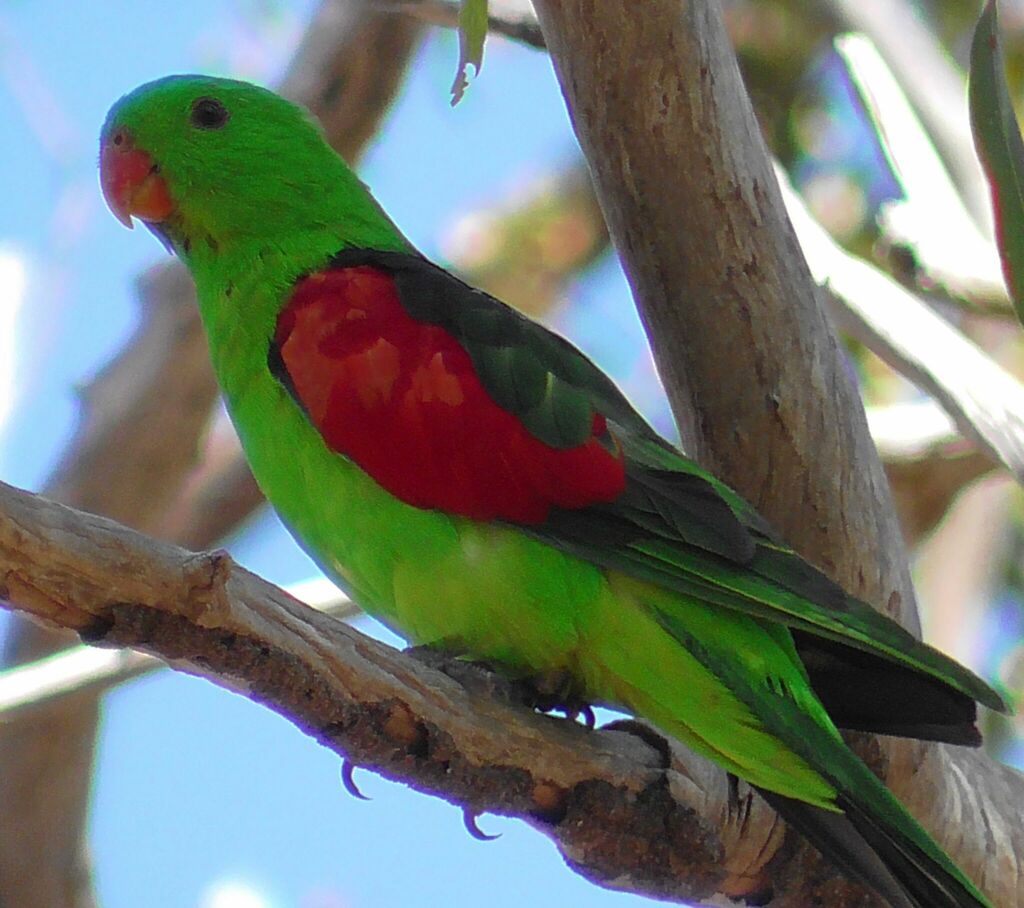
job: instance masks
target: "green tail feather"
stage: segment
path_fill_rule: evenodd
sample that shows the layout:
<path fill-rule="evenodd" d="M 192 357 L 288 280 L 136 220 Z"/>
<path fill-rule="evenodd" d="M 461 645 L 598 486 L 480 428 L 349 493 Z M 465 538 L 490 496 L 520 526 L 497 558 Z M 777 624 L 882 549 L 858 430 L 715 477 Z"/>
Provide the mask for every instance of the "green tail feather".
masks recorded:
<path fill-rule="evenodd" d="M 761 721 L 767 731 L 791 748 L 837 790 L 836 804 L 842 815 L 770 792 L 762 792 L 771 805 L 841 869 L 879 891 L 897 908 L 993 908 L 990 902 L 963 873 L 915 819 L 843 741 L 820 705 L 809 711 L 806 697 L 799 703 L 782 682 L 754 686 L 736 661 L 718 658 L 671 615 L 660 616 L 665 629 L 732 690 Z"/>

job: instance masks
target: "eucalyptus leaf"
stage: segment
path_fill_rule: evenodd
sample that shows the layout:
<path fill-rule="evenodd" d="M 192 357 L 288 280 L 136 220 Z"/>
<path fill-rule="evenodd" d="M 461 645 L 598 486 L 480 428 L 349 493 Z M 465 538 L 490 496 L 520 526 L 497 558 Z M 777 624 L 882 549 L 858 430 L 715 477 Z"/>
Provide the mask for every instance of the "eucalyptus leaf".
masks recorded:
<path fill-rule="evenodd" d="M 1005 282 L 1019 320 L 1024 321 L 1024 146 L 1005 76 L 1005 67 L 999 39 L 997 0 L 987 0 L 976 28 L 971 51 L 969 97 L 970 116 L 976 148 L 990 185 L 993 201 L 997 240 Z"/>
<path fill-rule="evenodd" d="M 467 70 L 471 64 L 474 69 L 474 78 L 478 75 L 482 66 L 484 43 L 488 27 L 488 0 L 462 0 L 458 22 L 458 29 L 460 53 L 457 72 L 451 90 L 452 97 L 451 102 L 453 107 L 460 102 L 469 84 Z"/>

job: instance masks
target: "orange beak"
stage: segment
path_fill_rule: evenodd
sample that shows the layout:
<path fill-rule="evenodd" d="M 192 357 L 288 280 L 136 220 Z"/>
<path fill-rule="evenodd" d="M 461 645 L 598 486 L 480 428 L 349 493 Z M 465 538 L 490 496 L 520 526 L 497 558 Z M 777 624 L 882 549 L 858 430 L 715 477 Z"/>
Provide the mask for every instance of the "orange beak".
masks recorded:
<path fill-rule="evenodd" d="M 148 223 L 158 223 L 166 219 L 173 211 L 175 206 L 165 181 L 159 174 L 159 169 L 146 152 L 134 148 L 130 137 L 125 130 L 118 130 L 105 140 L 101 149 L 100 164 L 100 179 L 103 195 L 112 213 L 129 229 L 133 228 L 132 215 Z"/>

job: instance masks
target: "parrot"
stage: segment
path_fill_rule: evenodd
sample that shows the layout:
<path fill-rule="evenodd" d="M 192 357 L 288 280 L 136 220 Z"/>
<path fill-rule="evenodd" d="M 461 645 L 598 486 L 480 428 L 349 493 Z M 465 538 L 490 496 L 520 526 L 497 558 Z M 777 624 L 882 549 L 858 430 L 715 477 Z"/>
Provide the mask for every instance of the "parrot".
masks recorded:
<path fill-rule="evenodd" d="M 322 570 L 367 611 L 410 643 L 492 666 L 512 678 L 559 686 L 567 701 L 610 706 L 633 714 L 747 782 L 842 872 L 872 888 L 894 908 L 992 908 L 989 901 L 843 740 L 841 729 L 977 746 L 977 705 L 1008 710 L 996 689 L 845 590 L 793 551 L 745 499 L 658 434 L 603 371 L 567 340 L 428 260 L 403 235 L 303 107 L 247 82 L 201 75 L 173 75 L 141 86 L 114 103 L 100 132 L 100 186 L 111 212 L 126 226 L 144 223 L 191 272 L 214 371 L 252 473 L 284 524 Z"/>

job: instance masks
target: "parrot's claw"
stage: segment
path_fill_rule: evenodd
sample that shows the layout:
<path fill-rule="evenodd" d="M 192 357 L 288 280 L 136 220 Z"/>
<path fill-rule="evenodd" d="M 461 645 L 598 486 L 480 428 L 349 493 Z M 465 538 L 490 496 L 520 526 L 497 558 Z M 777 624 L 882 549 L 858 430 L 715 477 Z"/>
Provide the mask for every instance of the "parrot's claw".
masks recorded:
<path fill-rule="evenodd" d="M 549 710 L 542 711 L 555 711 L 563 713 L 564 717 L 568 720 L 572 721 L 581 720 L 582 724 L 589 729 L 594 729 L 596 726 L 596 717 L 592 707 L 589 704 L 570 701 L 555 705 Z"/>
<path fill-rule="evenodd" d="M 467 807 L 463 809 L 463 822 L 466 829 L 473 838 L 479 841 L 492 841 L 501 837 L 501 833 L 495 834 L 488 834 L 482 831 L 477 824 L 477 820 L 480 815 L 471 808 Z"/>
<path fill-rule="evenodd" d="M 360 800 L 368 801 L 372 799 L 361 791 L 354 779 L 353 775 L 356 767 L 348 758 L 343 758 L 341 770 L 341 780 L 344 787 L 349 794 Z"/>
<path fill-rule="evenodd" d="M 753 807 L 754 797 L 753 792 L 749 786 L 744 785 L 744 789 L 741 793 L 741 779 L 731 772 L 727 772 L 728 793 L 727 804 L 728 815 L 735 815 L 741 829 L 745 828 Z"/>

